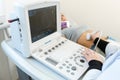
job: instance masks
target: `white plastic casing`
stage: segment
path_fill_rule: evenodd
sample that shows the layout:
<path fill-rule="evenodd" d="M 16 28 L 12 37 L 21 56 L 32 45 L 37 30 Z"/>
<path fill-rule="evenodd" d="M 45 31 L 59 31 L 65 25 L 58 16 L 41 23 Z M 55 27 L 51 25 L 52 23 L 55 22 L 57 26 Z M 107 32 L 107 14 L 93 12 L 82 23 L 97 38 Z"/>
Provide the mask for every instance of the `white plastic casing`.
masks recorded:
<path fill-rule="evenodd" d="M 26 3 L 16 3 L 15 6 L 15 10 L 13 14 L 11 15 L 11 19 L 18 18 L 19 18 L 20 23 L 19 25 L 18 21 L 16 21 L 12 23 L 11 23 L 10 27 L 11 25 L 11 34 L 14 48 L 21 52 L 25 57 L 30 57 L 32 52 L 32 50 L 33 52 L 35 48 L 41 45 L 42 45 L 55 37 L 59 35 L 60 37 L 61 33 L 60 20 L 60 19 L 59 1 L 57 0 L 55 0 L 51 1 L 53 0 L 47 1 L 42 0 L 38 2 Z M 30 27 L 29 20 L 28 11 L 31 10 L 32 10 L 45 7 L 49 6 L 53 6 L 56 5 L 57 9 L 57 14 L 56 12 L 57 20 L 57 31 L 54 33 L 44 38 L 33 43 L 32 44 L 31 36 Z"/>

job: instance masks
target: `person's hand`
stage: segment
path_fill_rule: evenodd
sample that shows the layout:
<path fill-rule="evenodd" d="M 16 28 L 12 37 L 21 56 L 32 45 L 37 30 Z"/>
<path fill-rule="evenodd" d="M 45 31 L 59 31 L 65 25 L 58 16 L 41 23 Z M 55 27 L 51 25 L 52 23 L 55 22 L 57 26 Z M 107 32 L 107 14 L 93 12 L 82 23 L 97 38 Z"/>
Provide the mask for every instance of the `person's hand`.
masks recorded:
<path fill-rule="evenodd" d="M 92 34 L 91 33 L 91 38 L 93 41 L 98 37 L 100 37 L 100 31 L 98 31 L 96 32 Z"/>
<path fill-rule="evenodd" d="M 94 40 L 99 37 L 103 40 L 106 40 L 107 38 L 107 36 L 101 36 L 101 32 L 99 31 L 96 32 L 92 34 L 91 33 L 91 38 L 94 43 Z"/>
<path fill-rule="evenodd" d="M 102 62 L 103 64 L 104 60 L 103 56 L 96 52 L 87 48 L 84 49 L 86 50 L 82 53 L 88 62 L 92 60 L 96 60 Z"/>
<path fill-rule="evenodd" d="M 61 21 L 67 21 L 66 17 L 62 14 L 61 15 Z"/>

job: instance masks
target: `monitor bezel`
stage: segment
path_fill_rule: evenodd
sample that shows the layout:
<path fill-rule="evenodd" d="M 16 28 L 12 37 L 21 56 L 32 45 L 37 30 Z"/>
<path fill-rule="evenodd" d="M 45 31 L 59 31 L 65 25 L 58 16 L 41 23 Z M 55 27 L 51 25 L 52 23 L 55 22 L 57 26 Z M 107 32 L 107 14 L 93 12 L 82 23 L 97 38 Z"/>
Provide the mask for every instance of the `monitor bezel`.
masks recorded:
<path fill-rule="evenodd" d="M 44 43 L 45 43 L 49 41 L 49 39 L 52 39 L 50 38 L 52 35 L 55 35 L 56 34 L 56 32 L 59 32 L 60 24 L 59 24 L 60 23 L 60 20 L 59 20 L 60 19 L 59 16 L 61 16 L 59 15 L 60 12 L 59 12 L 60 10 L 59 10 L 59 4 L 57 2 L 49 2 L 48 4 L 46 1 L 45 3 L 41 3 L 41 4 L 34 4 L 34 5 L 30 5 L 30 6 L 28 6 L 28 10 L 27 10 L 27 17 L 28 17 L 28 20 L 29 20 L 29 15 L 28 15 L 28 11 L 30 11 L 30 10 L 34 10 L 34 9 L 40 9 L 40 8 L 50 7 L 50 6 L 56 6 L 56 17 L 57 19 L 56 20 L 58 21 L 56 23 L 58 24 L 56 25 L 57 29 L 56 32 L 55 32 L 49 35 L 49 36 L 47 36 L 34 42 L 32 42 L 32 38 L 31 38 L 31 32 L 30 32 L 31 30 L 30 30 L 30 24 L 29 21 L 28 22 L 29 29 L 28 29 L 29 30 L 29 40 L 30 40 L 30 43 L 31 45 L 30 46 L 31 46 L 31 49 L 32 51 L 41 45 L 41 46 L 44 45 Z M 51 35 L 51 36 L 50 35 Z"/>

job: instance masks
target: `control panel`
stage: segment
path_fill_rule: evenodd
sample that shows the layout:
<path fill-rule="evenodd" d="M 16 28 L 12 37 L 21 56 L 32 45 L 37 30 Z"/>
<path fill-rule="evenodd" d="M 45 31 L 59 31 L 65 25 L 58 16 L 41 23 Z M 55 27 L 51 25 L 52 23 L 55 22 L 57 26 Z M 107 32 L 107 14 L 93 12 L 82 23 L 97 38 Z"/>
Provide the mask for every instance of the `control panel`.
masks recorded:
<path fill-rule="evenodd" d="M 71 41 L 66 39 L 62 37 L 58 38 L 57 37 L 56 41 L 55 41 L 51 43 L 47 43 L 50 45 L 45 44 L 47 45 L 41 46 L 32 53 L 32 56 L 36 59 L 44 64 L 48 67 L 56 72 L 61 75 L 65 77 L 66 79 L 67 80 L 78 80 L 86 71 L 88 67 L 88 64 L 86 60 L 82 54 L 80 54 L 84 51 L 84 47 Z"/>

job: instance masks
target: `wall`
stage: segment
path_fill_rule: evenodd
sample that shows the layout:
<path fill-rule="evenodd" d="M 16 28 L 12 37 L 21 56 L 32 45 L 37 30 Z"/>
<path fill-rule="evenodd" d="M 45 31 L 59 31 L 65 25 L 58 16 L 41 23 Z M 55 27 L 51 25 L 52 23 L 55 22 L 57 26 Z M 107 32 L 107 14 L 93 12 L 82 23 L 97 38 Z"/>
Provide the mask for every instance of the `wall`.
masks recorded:
<path fill-rule="evenodd" d="M 90 26 L 90 27 L 96 29 L 94 30 L 99 30 L 103 31 L 103 34 L 112 36 L 119 41 L 120 41 L 119 31 L 120 21 L 120 0 L 60 0 L 61 4 L 61 12 L 65 14 L 68 18 L 78 24 L 86 24 Z M 6 4 L 6 9 L 7 17 L 8 15 L 13 9 L 13 3 L 17 0 L 4 0 Z"/>
<path fill-rule="evenodd" d="M 9 18 L 9 14 L 14 10 L 13 5 L 16 0 L 4 0 L 5 5 L 4 3 L 4 5 L 6 18 L 8 19 Z"/>
<path fill-rule="evenodd" d="M 119 33 L 120 21 L 120 0 L 60 0 L 61 4 L 61 12 L 65 14 L 68 18 L 75 22 L 79 24 L 86 24 L 90 26 L 90 27 L 95 29 L 98 30 L 102 30 L 105 35 L 110 35 L 114 37 L 116 39 L 120 41 L 120 35 L 119 37 L 120 31 Z"/>
<path fill-rule="evenodd" d="M 4 4 L 3 0 L 0 0 L 0 24 L 4 22 L 4 12 L 5 14 L 3 6 Z"/>

